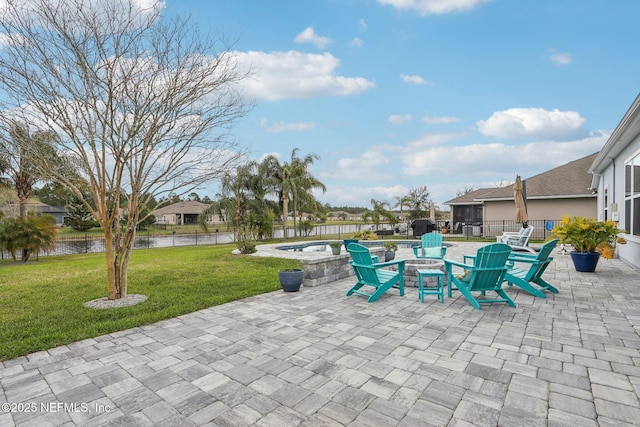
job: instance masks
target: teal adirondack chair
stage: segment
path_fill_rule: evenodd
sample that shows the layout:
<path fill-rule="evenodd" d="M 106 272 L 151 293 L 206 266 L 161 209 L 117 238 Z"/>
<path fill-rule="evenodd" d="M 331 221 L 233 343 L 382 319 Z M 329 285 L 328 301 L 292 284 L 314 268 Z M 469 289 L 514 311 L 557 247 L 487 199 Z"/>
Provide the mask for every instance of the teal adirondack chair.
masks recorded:
<path fill-rule="evenodd" d="M 347 292 L 347 296 L 354 294 L 364 295 L 368 297 L 368 302 L 375 302 L 380 296 L 393 287 L 399 289 L 400 296 L 404 296 L 404 278 L 405 260 L 401 259 L 379 263 L 373 259 L 368 248 L 360 244 L 352 243 L 346 247 L 352 258 L 350 263 L 355 273 L 357 280 L 356 284 Z M 385 268 L 393 265 L 397 265 L 397 270 L 393 270 Z M 364 291 L 363 288 L 369 290 L 372 292 Z"/>
<path fill-rule="evenodd" d="M 467 264 L 450 260 L 444 258 L 445 268 L 449 282 L 448 293 L 451 298 L 453 284 L 476 309 L 480 309 L 480 304 L 489 303 L 504 302 L 513 307 L 517 306 L 501 287 L 508 268 L 506 264 L 512 249 L 508 245 L 501 243 L 495 243 L 479 248 L 475 256 L 466 256 L 465 260 L 471 258 L 474 264 Z M 495 299 L 475 298 L 472 293 L 479 293 L 484 297 L 487 291 L 497 292 L 499 298 Z M 453 273 L 453 266 L 463 269 L 465 273 L 458 276 Z"/>
<path fill-rule="evenodd" d="M 413 247 L 413 251 L 416 258 L 435 259 L 443 259 L 446 253 L 446 248 L 443 244 L 443 238 L 442 233 L 432 232 L 423 234 L 421 235 L 421 246 L 417 246 Z"/>
<path fill-rule="evenodd" d="M 554 239 L 544 244 L 536 255 L 531 254 L 513 253 L 510 256 L 508 262 L 509 268 L 505 276 L 508 286 L 515 285 L 536 296 L 542 298 L 547 298 L 543 292 L 547 290 L 553 293 L 558 293 L 558 289 L 547 282 L 541 277 L 550 263 L 554 259 L 550 255 L 552 251 L 558 243 L 558 239 Z M 515 263 L 529 264 L 528 268 L 515 267 Z M 534 288 L 533 284 L 539 286 Z"/>

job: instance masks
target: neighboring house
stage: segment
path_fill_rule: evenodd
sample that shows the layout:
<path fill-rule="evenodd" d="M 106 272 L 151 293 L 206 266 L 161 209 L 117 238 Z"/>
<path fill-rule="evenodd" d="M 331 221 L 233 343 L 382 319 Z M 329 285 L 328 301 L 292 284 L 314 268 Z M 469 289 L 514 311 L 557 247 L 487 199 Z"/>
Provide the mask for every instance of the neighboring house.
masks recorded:
<path fill-rule="evenodd" d="M 155 210 L 151 213 L 156 217 L 156 224 L 175 225 L 183 225 L 198 224 L 199 215 L 211 205 L 195 201 L 185 201 L 176 203 Z M 209 216 L 207 223 L 213 224 L 223 222 L 219 215 L 215 214 Z"/>
<path fill-rule="evenodd" d="M 63 226 L 66 215 L 66 208 L 62 206 L 53 206 L 43 203 L 30 201 L 27 205 L 27 212 L 33 212 L 38 215 L 45 214 L 53 216 L 56 222 L 56 226 Z M 16 202 L 15 203 L 3 205 L 0 209 L 7 217 L 15 217 L 19 216 L 19 206 Z"/>
<path fill-rule="evenodd" d="M 534 221 L 544 225 L 546 221 L 560 220 L 564 215 L 596 218 L 596 203 L 597 195 L 591 189 L 591 176 L 588 169 L 598 153 L 590 155 L 568 163 L 529 178 L 523 179 L 526 195 L 527 211 L 530 222 Z M 444 203 L 451 207 L 451 218 L 454 226 L 459 223 L 484 224 L 495 224 L 498 228 L 497 232 L 503 229 L 501 222 L 513 222 L 515 215 L 513 184 L 505 187 L 480 189 Z M 485 230 L 484 235 L 492 235 Z"/>
<path fill-rule="evenodd" d="M 601 220 L 611 220 L 618 221 L 619 227 L 625 229 L 627 244 L 618 246 L 618 255 L 622 260 L 640 270 L 640 95 L 638 95 L 593 162 L 590 169 L 593 175 L 591 186 L 597 193 L 597 218 Z"/>
<path fill-rule="evenodd" d="M 327 217 L 327 221 L 337 221 L 342 220 L 343 217 L 346 220 L 362 220 L 362 214 L 353 214 L 343 211 L 331 211 Z"/>

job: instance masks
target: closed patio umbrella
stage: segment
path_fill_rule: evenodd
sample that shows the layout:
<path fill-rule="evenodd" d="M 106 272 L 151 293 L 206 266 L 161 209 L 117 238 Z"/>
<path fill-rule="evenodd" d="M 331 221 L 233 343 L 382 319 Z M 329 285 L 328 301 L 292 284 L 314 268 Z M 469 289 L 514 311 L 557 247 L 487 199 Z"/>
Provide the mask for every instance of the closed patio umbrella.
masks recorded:
<path fill-rule="evenodd" d="M 523 223 L 523 224 L 528 222 L 528 217 L 526 205 L 523 192 L 523 184 L 520 176 L 518 175 L 514 184 L 514 199 L 516 208 L 515 221 L 517 223 Z"/>

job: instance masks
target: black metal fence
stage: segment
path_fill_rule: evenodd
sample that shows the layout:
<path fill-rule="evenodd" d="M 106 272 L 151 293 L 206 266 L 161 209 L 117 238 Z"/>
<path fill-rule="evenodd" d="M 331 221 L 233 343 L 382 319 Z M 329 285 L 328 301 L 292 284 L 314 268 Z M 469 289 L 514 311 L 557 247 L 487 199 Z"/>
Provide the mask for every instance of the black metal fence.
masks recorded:
<path fill-rule="evenodd" d="M 205 233 L 200 231 L 186 232 L 182 231 L 169 234 L 158 234 L 150 231 L 139 233 L 134 244 L 134 249 L 144 249 L 165 247 L 222 244 L 235 242 L 235 231 L 218 231 Z M 517 232 L 522 225 L 505 219 L 504 221 L 487 221 L 480 223 L 464 223 L 451 225 L 444 221 L 437 221 L 438 229 L 449 225 L 445 239 L 486 239 L 493 240 L 504 232 Z M 103 236 L 79 233 L 57 238 L 54 249 L 47 251 L 41 251 L 37 256 L 65 255 L 70 254 L 97 253 L 105 251 L 105 242 Z M 317 224 L 303 237 L 314 237 L 318 239 L 331 238 L 343 239 L 351 237 L 354 232 L 375 228 L 370 224 Z M 560 220 L 533 220 L 528 223 L 534 228 L 530 241 L 542 241 L 550 237 L 553 226 L 557 225 Z M 393 226 L 389 224 L 381 224 L 379 228 L 389 232 L 378 232 L 380 239 L 390 238 L 394 235 L 410 239 L 414 238 L 412 230 L 406 223 Z M 274 232 L 274 238 L 283 238 L 284 234 L 282 228 L 276 228 Z M 10 254 L 5 251 L 0 251 L 0 259 L 10 259 Z M 290 239 L 294 238 L 294 231 L 291 227 L 287 232 Z"/>
<path fill-rule="evenodd" d="M 196 231 L 192 233 L 178 234 L 168 234 L 160 235 L 149 232 L 138 234 L 134 243 L 134 249 L 144 249 L 177 246 L 210 245 L 215 244 L 230 243 L 234 241 L 234 232 L 218 232 L 208 233 Z M 41 251 L 36 255 L 43 256 L 76 254 L 105 252 L 106 248 L 104 237 L 86 233 L 57 237 L 53 250 Z M 6 259 L 11 258 L 10 253 L 1 250 L 0 255 L 1 259 Z"/>
<path fill-rule="evenodd" d="M 481 223 L 463 223 L 459 225 L 457 230 L 454 230 L 454 234 L 462 235 L 466 238 L 474 238 L 495 239 L 496 236 L 502 235 L 503 232 L 518 232 L 523 225 L 509 220 L 498 220 L 496 221 L 485 221 Z M 556 219 L 554 220 L 529 220 L 528 225 L 533 227 L 533 231 L 529 241 L 543 241 L 551 237 L 553 228 L 561 221 Z"/>

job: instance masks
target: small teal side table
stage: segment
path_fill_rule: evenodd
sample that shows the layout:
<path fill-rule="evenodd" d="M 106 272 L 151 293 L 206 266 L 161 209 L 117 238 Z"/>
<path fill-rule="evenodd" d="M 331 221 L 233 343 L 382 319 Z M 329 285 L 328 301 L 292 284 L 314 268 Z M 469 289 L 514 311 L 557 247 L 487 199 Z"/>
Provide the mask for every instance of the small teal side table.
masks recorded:
<path fill-rule="evenodd" d="M 437 295 L 444 305 L 444 272 L 440 270 L 424 269 L 417 269 L 418 281 L 418 295 L 422 303 L 424 303 L 424 294 L 432 295 L 431 294 Z M 435 277 L 437 280 L 437 284 L 435 288 L 426 288 L 424 285 L 424 280 L 428 277 Z"/>

